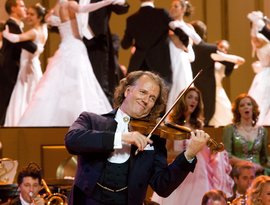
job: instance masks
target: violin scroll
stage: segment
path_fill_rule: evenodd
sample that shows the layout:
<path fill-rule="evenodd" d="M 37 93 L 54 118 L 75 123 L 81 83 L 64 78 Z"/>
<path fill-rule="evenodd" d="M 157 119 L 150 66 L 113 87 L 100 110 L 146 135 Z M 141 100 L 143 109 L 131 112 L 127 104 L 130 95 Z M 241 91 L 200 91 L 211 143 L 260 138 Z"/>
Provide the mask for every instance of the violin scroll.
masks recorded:
<path fill-rule="evenodd" d="M 207 145 L 213 154 L 214 153 L 215 153 L 224 151 L 225 147 L 224 149 L 224 144 L 220 142 L 221 143 L 219 143 L 213 139 L 211 138 L 207 141 Z"/>

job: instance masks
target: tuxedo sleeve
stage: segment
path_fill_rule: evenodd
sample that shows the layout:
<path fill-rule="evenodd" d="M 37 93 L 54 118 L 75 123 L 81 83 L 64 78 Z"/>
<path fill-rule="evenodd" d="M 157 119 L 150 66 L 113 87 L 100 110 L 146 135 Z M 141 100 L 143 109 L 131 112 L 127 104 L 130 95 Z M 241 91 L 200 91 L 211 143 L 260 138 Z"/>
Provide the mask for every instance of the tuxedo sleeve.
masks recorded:
<path fill-rule="evenodd" d="M 30 53 L 34 53 L 37 49 L 37 45 L 35 44 L 31 41 L 26 41 L 22 42 L 16 43 L 16 45 L 23 49 L 24 49 L 30 52 Z M 19 34 L 21 34 L 21 30 L 20 30 L 19 26 L 11 23 L 7 23 L 7 24 L 9 27 L 9 29 L 10 33 Z"/>
<path fill-rule="evenodd" d="M 65 144 L 67 149 L 69 153 L 78 155 L 91 153 L 96 152 L 105 153 L 109 153 L 113 151 L 114 143 L 114 137 L 117 124 L 112 118 L 109 123 L 113 125 L 110 129 L 108 125 L 107 127 L 108 122 L 107 118 L 91 113 L 83 112 L 75 122 L 73 123 L 65 137 Z"/>
<path fill-rule="evenodd" d="M 187 34 L 182 30 L 180 28 L 176 28 L 174 31 L 175 35 L 177 35 L 179 39 L 183 44 L 186 48 L 187 47 L 189 43 L 189 38 Z"/>
<path fill-rule="evenodd" d="M 124 4 L 126 5 L 110 5 L 111 9 L 111 11 L 112 11 L 117 14 L 119 15 L 120 14 L 124 14 L 128 12 L 129 8 L 130 7 L 128 3 Z"/>
<path fill-rule="evenodd" d="M 270 29 L 267 28 L 267 26 L 264 26 L 262 30 L 259 32 L 262 33 L 269 41 L 270 39 Z"/>
<path fill-rule="evenodd" d="M 169 30 L 172 30 L 179 39 L 183 44 L 186 48 L 189 44 L 189 38 L 188 36 L 182 29 L 178 28 L 172 29 L 169 27 L 169 23 L 174 20 L 170 17 L 170 16 L 166 10 L 164 10 L 164 12 L 165 14 L 168 27 Z"/>
<path fill-rule="evenodd" d="M 231 74 L 234 69 L 235 64 L 231 62 L 223 61 L 219 63 L 223 63 L 221 64 L 225 65 L 225 76 L 227 77 L 231 75 Z"/>
<path fill-rule="evenodd" d="M 165 146 L 166 141 L 163 146 L 161 141 L 161 143 L 156 147 L 155 146 L 156 151 L 156 154 L 154 162 L 154 166 L 153 174 L 150 180 L 150 185 L 155 192 L 159 195 L 163 197 L 167 197 L 182 183 L 189 173 L 194 171 L 197 161 L 196 157 L 190 164 L 184 155 L 184 152 L 178 155 L 174 161 L 169 165 L 167 165 L 167 152 Z"/>
<path fill-rule="evenodd" d="M 121 41 L 121 45 L 123 49 L 127 49 L 131 47 L 133 44 L 134 39 L 133 35 L 133 31 L 132 33 L 130 26 L 131 25 L 130 20 L 131 19 L 127 18 L 126 25 L 126 27 L 123 38 Z"/>

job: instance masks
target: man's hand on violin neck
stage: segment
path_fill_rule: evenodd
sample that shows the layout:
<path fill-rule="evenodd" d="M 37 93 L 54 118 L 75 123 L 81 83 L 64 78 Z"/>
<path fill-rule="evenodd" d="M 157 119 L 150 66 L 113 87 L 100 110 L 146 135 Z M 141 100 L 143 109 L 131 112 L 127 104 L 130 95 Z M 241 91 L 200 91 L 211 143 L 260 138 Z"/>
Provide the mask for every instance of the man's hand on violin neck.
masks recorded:
<path fill-rule="evenodd" d="M 209 140 L 210 136 L 202 130 L 197 130 L 193 132 L 191 132 L 191 135 L 190 140 L 187 146 L 186 153 L 185 151 L 185 155 L 187 159 L 188 160 L 193 159 L 199 151 L 201 151 L 205 145 L 206 145 L 208 140 Z"/>
<path fill-rule="evenodd" d="M 133 145 L 137 146 L 139 151 L 143 151 L 144 149 L 147 145 L 148 144 L 152 144 L 153 142 L 153 141 L 140 133 L 136 131 L 132 132 L 127 132 L 122 134 L 122 140 L 124 143 Z"/>

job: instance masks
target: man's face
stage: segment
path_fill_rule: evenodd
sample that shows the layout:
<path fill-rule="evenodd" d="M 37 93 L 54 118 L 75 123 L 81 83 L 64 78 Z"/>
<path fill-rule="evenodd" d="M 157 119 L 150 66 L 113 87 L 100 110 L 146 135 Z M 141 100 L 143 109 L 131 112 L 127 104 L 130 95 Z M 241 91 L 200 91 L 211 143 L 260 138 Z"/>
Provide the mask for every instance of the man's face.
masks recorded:
<path fill-rule="evenodd" d="M 34 197 L 38 195 L 38 193 L 41 188 L 41 187 L 39 183 L 38 179 L 33 179 L 33 178 L 29 176 L 30 177 L 24 177 L 22 182 L 19 187 L 20 193 L 22 197 L 26 202 L 31 203 Z M 34 193 L 32 197 L 30 197 L 30 192 Z"/>
<path fill-rule="evenodd" d="M 22 20 L 26 18 L 27 14 L 27 12 L 25 11 L 27 11 L 23 0 L 17 0 L 16 3 L 17 1 L 17 5 L 14 7 L 12 7 L 12 12 L 18 19 Z"/>
<path fill-rule="evenodd" d="M 238 178 L 235 177 L 235 182 L 237 186 L 237 191 L 241 194 L 245 194 L 247 190 L 250 186 L 255 177 L 255 173 L 253 169 L 242 169 L 240 172 L 240 174 Z"/>
<path fill-rule="evenodd" d="M 130 116 L 138 119 L 147 116 L 150 112 L 154 106 L 157 99 L 159 97 L 160 89 L 159 85 L 157 85 L 155 81 L 149 77 L 145 75 L 143 76 L 142 76 L 136 81 L 135 85 L 131 86 L 128 87 L 125 92 L 125 98 L 121 106 L 121 109 Z"/>

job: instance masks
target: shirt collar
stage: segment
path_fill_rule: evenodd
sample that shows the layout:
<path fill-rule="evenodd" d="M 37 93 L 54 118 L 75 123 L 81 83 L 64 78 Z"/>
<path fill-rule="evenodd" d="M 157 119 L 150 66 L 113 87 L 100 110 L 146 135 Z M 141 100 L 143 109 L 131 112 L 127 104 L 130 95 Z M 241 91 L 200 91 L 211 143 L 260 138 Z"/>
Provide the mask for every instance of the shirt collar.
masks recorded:
<path fill-rule="evenodd" d="M 143 2 L 141 5 L 141 7 L 144 7 L 149 6 L 154 8 L 155 7 L 153 2 Z"/>
<path fill-rule="evenodd" d="M 22 205 L 32 205 L 32 203 L 29 203 L 24 200 L 21 194 L 20 195 L 20 200 Z"/>
<path fill-rule="evenodd" d="M 119 108 L 117 111 L 115 118 L 115 119 L 118 123 L 122 123 L 125 122 L 125 123 L 129 121 L 130 120 L 130 116 L 129 116 L 125 113 Z M 128 121 L 125 121 L 126 120 Z"/>
<path fill-rule="evenodd" d="M 236 192 L 236 198 L 238 198 L 242 196 L 244 195 L 242 194 L 240 194 L 237 190 Z"/>

